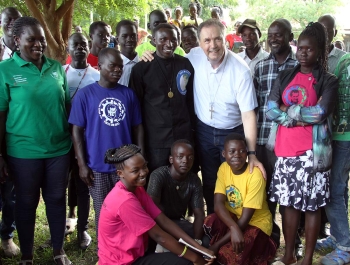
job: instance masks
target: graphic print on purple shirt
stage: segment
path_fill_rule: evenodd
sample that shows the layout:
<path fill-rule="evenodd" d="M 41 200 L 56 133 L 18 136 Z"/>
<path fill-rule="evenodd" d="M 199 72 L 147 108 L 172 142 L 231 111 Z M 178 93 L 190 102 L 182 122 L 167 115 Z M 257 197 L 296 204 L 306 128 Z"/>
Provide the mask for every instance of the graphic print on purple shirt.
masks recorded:
<path fill-rule="evenodd" d="M 85 129 L 85 141 L 87 160 L 87 165 L 93 170 L 99 172 L 107 173 L 116 171 L 114 165 L 104 164 L 104 156 L 107 149 L 120 147 L 122 145 L 132 143 L 132 127 L 139 125 L 142 121 L 139 102 L 135 94 L 131 89 L 119 84 L 115 88 L 109 89 L 102 87 L 96 82 L 83 88 L 78 91 L 73 102 L 69 119 L 69 123 L 76 125 Z"/>

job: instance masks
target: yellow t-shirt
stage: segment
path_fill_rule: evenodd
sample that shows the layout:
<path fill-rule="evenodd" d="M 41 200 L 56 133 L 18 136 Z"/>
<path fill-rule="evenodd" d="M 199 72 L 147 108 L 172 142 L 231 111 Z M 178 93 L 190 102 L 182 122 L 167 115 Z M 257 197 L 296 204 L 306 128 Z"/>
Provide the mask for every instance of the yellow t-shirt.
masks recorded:
<path fill-rule="evenodd" d="M 182 18 L 182 22 L 184 25 L 185 26 L 191 25 L 195 25 L 195 20 L 190 18 L 190 16 L 186 16 Z M 203 19 L 202 19 L 198 17 L 197 18 L 198 27 L 203 21 Z"/>
<path fill-rule="evenodd" d="M 139 57 L 140 58 L 141 58 L 144 52 L 147 51 L 156 51 L 156 47 L 151 44 L 150 41 L 146 41 L 148 42 L 145 42 L 136 47 L 135 51 L 136 51 Z M 176 54 L 180 55 L 184 57 L 186 54 L 184 50 L 179 46 L 177 46 L 174 52 Z"/>
<path fill-rule="evenodd" d="M 244 207 L 256 209 L 249 223 L 249 225 L 257 227 L 270 236 L 272 231 L 272 217 L 267 205 L 265 187 L 267 186 L 260 170 L 255 167 L 252 174 L 249 173 L 249 165 L 245 172 L 240 175 L 235 175 L 228 164 L 225 161 L 220 167 L 218 171 L 216 185 L 214 193 L 218 193 L 226 195 L 227 199 L 225 205 L 228 210 L 240 218 Z"/>

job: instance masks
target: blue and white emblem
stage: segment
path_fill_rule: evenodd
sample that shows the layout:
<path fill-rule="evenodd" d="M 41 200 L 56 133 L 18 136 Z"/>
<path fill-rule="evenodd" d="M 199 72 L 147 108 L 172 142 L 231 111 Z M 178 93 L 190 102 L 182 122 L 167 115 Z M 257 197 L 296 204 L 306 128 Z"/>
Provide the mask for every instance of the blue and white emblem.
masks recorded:
<path fill-rule="evenodd" d="M 184 69 L 179 71 L 176 77 L 176 82 L 178 90 L 182 95 L 186 95 L 187 91 L 187 89 L 186 87 L 188 82 L 191 75 L 191 74 L 188 70 Z"/>

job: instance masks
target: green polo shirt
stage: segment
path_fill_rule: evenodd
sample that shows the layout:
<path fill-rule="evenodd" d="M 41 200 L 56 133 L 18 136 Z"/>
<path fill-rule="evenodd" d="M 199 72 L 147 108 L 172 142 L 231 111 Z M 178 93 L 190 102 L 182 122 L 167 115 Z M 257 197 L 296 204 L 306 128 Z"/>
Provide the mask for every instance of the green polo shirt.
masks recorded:
<path fill-rule="evenodd" d="M 139 57 L 143 57 L 142 56 L 145 51 L 156 51 L 156 47 L 151 44 L 150 41 L 147 41 L 136 47 L 136 49 L 135 49 Z M 186 55 L 185 51 L 179 46 L 177 46 L 177 47 L 174 52 L 174 53 L 179 55 L 184 56 Z"/>
<path fill-rule="evenodd" d="M 22 59 L 17 52 L 13 57 L 0 63 L 0 111 L 7 111 L 6 132 L 6 137 L 7 151 L 9 155 L 17 158 L 28 159 L 35 159 L 50 158 L 66 154 L 68 153 L 71 147 L 71 142 L 68 128 L 67 115 L 65 105 L 70 103 L 69 91 L 65 74 L 61 65 L 56 61 L 43 56 L 44 63 L 41 71 L 33 64 Z"/>

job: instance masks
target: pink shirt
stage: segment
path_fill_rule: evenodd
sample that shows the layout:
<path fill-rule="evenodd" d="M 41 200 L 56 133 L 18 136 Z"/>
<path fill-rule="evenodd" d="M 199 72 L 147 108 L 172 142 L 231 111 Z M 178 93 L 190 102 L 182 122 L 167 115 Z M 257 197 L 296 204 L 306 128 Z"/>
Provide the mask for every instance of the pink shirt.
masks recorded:
<path fill-rule="evenodd" d="M 143 256 L 147 246 L 148 240 L 148 236 L 147 232 L 156 225 L 155 219 L 161 212 L 146 192 L 143 187 L 137 187 L 134 193 L 127 190 L 123 183 L 119 181 L 105 199 L 100 214 L 98 236 L 98 247 L 99 265 L 123 265 L 131 264 L 138 258 Z"/>
<path fill-rule="evenodd" d="M 308 150 L 312 149 L 312 126 L 308 126 L 302 127 L 300 126 L 289 128 L 283 126 L 279 126 L 277 131 L 275 151 L 277 157 L 292 157 L 300 155 L 304 153 Z M 312 73 L 306 74 L 299 72 L 290 83 L 283 92 L 282 97 L 283 102 L 286 106 L 290 106 L 294 104 L 302 105 L 305 107 L 312 106 L 316 105 L 317 101 L 317 97 L 316 92 L 313 87 L 316 81 L 312 75 Z"/>

